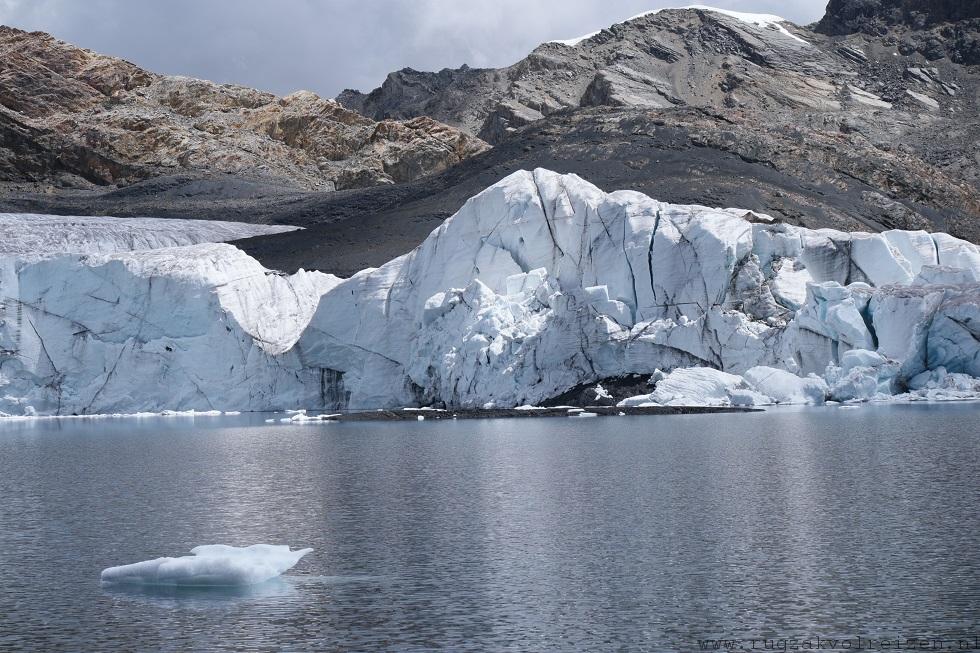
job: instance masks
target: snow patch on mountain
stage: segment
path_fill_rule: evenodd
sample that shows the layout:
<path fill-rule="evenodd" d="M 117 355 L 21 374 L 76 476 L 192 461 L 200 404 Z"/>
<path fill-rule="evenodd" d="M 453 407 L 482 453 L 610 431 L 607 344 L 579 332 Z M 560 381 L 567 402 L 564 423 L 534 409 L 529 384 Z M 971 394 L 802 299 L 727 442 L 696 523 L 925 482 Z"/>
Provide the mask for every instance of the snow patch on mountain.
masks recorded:
<path fill-rule="evenodd" d="M 702 5 L 688 5 L 682 7 L 657 9 L 644 12 L 634 15 L 622 22 L 627 23 L 668 10 L 688 9 L 706 11 L 724 15 L 738 20 L 749 25 L 764 29 L 773 30 L 804 45 L 810 45 L 807 41 L 792 33 L 784 27 L 782 23 L 790 22 L 784 18 L 776 15 L 739 12 Z M 549 43 L 556 43 L 573 47 L 601 33 L 601 29 L 575 38 L 549 41 Z"/>

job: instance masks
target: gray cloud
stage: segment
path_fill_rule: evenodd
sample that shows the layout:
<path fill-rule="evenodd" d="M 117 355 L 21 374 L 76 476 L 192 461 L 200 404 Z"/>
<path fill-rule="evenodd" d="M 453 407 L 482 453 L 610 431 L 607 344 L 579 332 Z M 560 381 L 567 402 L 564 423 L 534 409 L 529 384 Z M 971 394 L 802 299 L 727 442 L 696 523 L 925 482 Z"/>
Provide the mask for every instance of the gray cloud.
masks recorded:
<path fill-rule="evenodd" d="M 166 0 L 0 0 L 0 23 L 31 30 L 44 30 L 64 40 L 107 54 L 120 56 L 153 71 L 243 84 L 283 94 L 303 88 L 331 97 L 347 86 L 364 90 L 378 86 L 387 72 L 407 66 L 426 71 L 462 65 L 499 67 L 515 62 L 544 40 L 577 37 L 649 9 L 686 4 L 686 0 L 672 3 L 665 0 Z M 826 0 L 714 0 L 710 4 L 721 8 L 760 13 L 775 13 L 802 25 L 821 17 Z"/>

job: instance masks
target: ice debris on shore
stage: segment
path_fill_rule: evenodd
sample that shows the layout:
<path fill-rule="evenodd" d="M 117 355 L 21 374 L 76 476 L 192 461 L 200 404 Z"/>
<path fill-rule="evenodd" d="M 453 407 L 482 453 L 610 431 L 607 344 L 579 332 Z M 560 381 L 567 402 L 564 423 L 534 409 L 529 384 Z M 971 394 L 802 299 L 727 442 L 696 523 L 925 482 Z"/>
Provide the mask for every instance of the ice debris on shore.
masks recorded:
<path fill-rule="evenodd" d="M 410 253 L 344 280 L 313 272 L 284 276 L 272 273 L 233 246 L 212 244 L 105 255 L 78 255 L 37 262 L 0 259 L 0 410 L 12 414 L 55 414 L 187 410 L 367 409 L 442 405 L 454 408 L 535 406 L 581 385 L 611 387 L 604 381 L 630 374 L 655 375 L 649 393 L 631 403 L 748 404 L 878 400 L 884 397 L 940 399 L 975 397 L 980 368 L 980 247 L 945 234 L 895 230 L 877 234 L 805 229 L 747 211 L 667 204 L 630 190 L 606 193 L 578 177 L 541 170 L 516 172 L 474 197 Z"/>
<path fill-rule="evenodd" d="M 257 544 L 252 546 L 240 547 L 221 545 L 204 545 L 193 548 L 189 556 L 159 558 L 105 569 L 101 573 L 101 581 L 106 584 L 125 584 L 188 587 L 221 587 L 255 585 L 279 576 L 297 564 L 301 558 L 314 549 L 308 548 L 291 551 L 289 546 L 279 545 Z"/>

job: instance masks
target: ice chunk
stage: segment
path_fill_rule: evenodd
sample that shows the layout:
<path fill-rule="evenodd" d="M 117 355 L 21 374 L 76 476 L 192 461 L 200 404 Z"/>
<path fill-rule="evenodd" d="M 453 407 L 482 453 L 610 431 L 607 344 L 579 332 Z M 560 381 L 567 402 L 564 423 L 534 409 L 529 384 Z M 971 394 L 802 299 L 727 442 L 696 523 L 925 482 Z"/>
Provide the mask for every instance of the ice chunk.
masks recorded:
<path fill-rule="evenodd" d="M 962 400 L 967 399 L 980 399 L 980 379 L 959 373 L 949 373 L 943 366 L 936 369 L 924 372 L 912 378 L 908 384 L 912 398 L 925 399 L 935 401 Z"/>
<path fill-rule="evenodd" d="M 658 382 L 653 392 L 649 394 L 630 397 L 618 403 L 619 407 L 636 407 L 661 405 L 678 406 L 704 406 L 757 405 L 773 403 L 770 399 L 752 391 L 741 376 L 703 367 L 692 367 L 674 370 Z"/>
<path fill-rule="evenodd" d="M 822 379 L 813 375 L 806 377 L 800 377 L 788 371 L 764 366 L 756 366 L 746 371 L 743 375 L 745 379 L 754 390 L 770 397 L 777 403 L 796 404 L 823 404 L 828 390 L 826 382 Z"/>
<path fill-rule="evenodd" d="M 938 265 L 972 270 L 975 272 L 980 270 L 980 247 L 972 243 L 956 238 L 945 233 L 936 233 L 932 235 L 938 255 Z"/>
<path fill-rule="evenodd" d="M 795 310 L 799 309 L 806 300 L 806 290 L 807 284 L 813 281 L 810 272 L 790 259 L 783 259 L 770 283 L 770 289 L 775 299 L 782 305 Z"/>
<path fill-rule="evenodd" d="M 193 548 L 189 556 L 159 558 L 105 569 L 101 574 L 101 582 L 109 584 L 131 584 L 146 585 L 218 587 L 254 585 L 277 577 L 297 564 L 301 558 L 314 550 L 309 548 L 292 551 L 288 545 L 258 544 L 246 547 L 238 547 L 223 545 L 204 545 Z"/>
<path fill-rule="evenodd" d="M 980 272 L 974 270 L 944 266 L 934 265 L 924 265 L 916 276 L 913 281 L 913 285 L 958 285 L 974 283 L 980 281 Z"/>
<path fill-rule="evenodd" d="M 899 368 L 898 364 L 873 351 L 857 349 L 848 351 L 843 355 L 840 366 L 829 366 L 825 375 L 829 386 L 829 396 L 836 401 L 868 401 L 893 394 L 895 381 Z"/>

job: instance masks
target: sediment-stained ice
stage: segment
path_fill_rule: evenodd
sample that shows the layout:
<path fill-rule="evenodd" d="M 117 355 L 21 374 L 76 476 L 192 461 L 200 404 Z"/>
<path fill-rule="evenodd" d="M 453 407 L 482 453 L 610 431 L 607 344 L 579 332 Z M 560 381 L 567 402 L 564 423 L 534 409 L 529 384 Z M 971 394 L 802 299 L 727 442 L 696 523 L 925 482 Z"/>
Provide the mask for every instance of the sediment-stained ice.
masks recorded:
<path fill-rule="evenodd" d="M 189 245 L 212 242 L 224 242 L 256 236 L 293 231 L 299 227 L 280 225 L 267 225 L 222 221 L 151 218 L 126 218 L 91 216 L 66 216 L 31 214 L 0 213 L 0 256 L 15 257 L 23 261 L 34 260 L 60 254 L 103 254 Z"/>
<path fill-rule="evenodd" d="M 301 558 L 314 550 L 309 548 L 291 551 L 289 546 L 258 544 L 246 547 L 238 547 L 223 545 L 204 545 L 193 548 L 190 555 L 178 557 L 163 557 L 140 562 L 107 568 L 101 572 L 101 581 L 106 584 L 123 584 L 191 587 L 221 587 L 255 585 L 277 577 L 297 564 Z"/>

